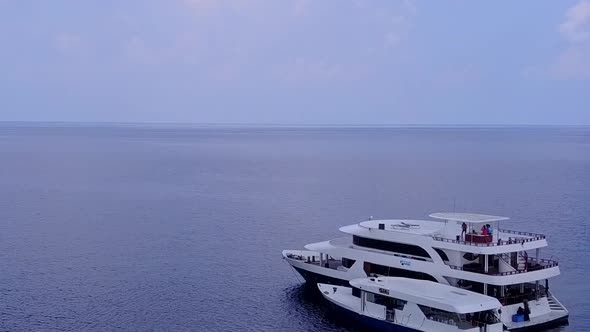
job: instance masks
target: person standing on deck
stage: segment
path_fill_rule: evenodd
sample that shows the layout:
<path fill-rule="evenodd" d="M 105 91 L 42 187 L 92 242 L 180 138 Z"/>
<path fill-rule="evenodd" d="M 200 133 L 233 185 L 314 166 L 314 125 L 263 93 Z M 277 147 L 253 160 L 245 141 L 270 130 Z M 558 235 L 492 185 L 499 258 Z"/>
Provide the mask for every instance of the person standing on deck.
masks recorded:
<path fill-rule="evenodd" d="M 462 229 L 461 238 L 464 239 L 465 239 L 464 235 L 465 236 L 467 232 L 467 225 L 464 221 L 462 224 Z"/>
<path fill-rule="evenodd" d="M 489 235 L 487 234 L 488 232 L 487 228 L 484 224 L 484 226 L 482 226 L 481 230 L 482 234 L 480 235 Z"/>

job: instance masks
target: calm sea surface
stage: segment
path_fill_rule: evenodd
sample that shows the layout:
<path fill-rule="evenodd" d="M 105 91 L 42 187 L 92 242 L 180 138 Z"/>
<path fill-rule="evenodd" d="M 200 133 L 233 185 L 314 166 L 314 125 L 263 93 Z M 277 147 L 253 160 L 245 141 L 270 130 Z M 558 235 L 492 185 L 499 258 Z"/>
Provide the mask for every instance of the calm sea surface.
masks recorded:
<path fill-rule="evenodd" d="M 304 286 L 281 257 L 281 250 L 341 236 L 337 228 L 372 216 L 380 218 L 426 218 L 430 212 L 455 210 L 511 216 L 510 228 L 547 234 L 550 247 L 541 250 L 543 257 L 559 260 L 562 275 L 552 280 L 550 287 L 571 312 L 570 325 L 559 331 L 590 331 L 590 253 L 588 225 L 590 221 L 590 128 L 239 128 L 155 126 L 29 125 L 1 124 L 0 135 L 0 331 L 361 331 L 328 310 L 328 306 L 314 290 Z"/>

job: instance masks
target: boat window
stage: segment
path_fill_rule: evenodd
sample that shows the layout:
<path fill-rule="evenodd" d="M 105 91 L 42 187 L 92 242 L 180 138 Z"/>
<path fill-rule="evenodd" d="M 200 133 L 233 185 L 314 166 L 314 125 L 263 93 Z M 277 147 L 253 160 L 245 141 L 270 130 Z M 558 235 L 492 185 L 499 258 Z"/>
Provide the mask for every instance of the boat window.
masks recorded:
<path fill-rule="evenodd" d="M 451 325 L 457 326 L 461 329 L 470 329 L 474 326 L 484 324 L 488 325 L 493 324 L 500 323 L 500 320 L 494 310 L 490 310 L 466 314 L 459 314 L 438 309 L 422 305 L 418 305 L 421 311 L 423 312 L 427 319 Z"/>
<path fill-rule="evenodd" d="M 352 266 L 356 261 L 357 260 L 350 259 L 343 257 L 342 260 L 342 265 L 347 268 L 353 267 Z"/>
<path fill-rule="evenodd" d="M 479 256 L 478 254 L 469 253 L 465 253 L 462 257 L 469 261 L 472 261 L 480 257 Z"/>
<path fill-rule="evenodd" d="M 470 328 L 477 325 L 482 326 L 482 324 L 489 325 L 500 323 L 501 321 L 497 315 L 494 310 L 486 310 L 488 311 L 474 312 L 476 313 L 463 314 L 459 315 L 460 320 L 459 327 Z"/>
<path fill-rule="evenodd" d="M 449 261 L 449 259 L 447 255 L 443 250 L 436 248 L 435 249 L 435 250 L 439 255 L 443 261 Z"/>
<path fill-rule="evenodd" d="M 486 324 L 494 324 L 499 323 L 501 322 L 494 310 L 488 310 L 486 311 L 478 312 L 474 314 L 474 315 L 479 322 Z"/>
<path fill-rule="evenodd" d="M 456 313 L 454 313 L 422 305 L 418 305 L 421 311 L 423 312 L 427 319 L 452 325 L 457 325 L 461 320 L 460 316 Z"/>
<path fill-rule="evenodd" d="M 368 262 L 365 262 L 365 271 L 368 275 L 372 274 L 376 274 L 386 276 L 403 277 L 407 278 L 423 280 L 427 280 L 437 282 L 437 280 L 432 276 L 426 273 L 419 272 L 402 269 L 386 266 L 381 265 Z"/>
<path fill-rule="evenodd" d="M 422 248 L 418 246 L 400 243 L 367 238 L 362 237 L 353 235 L 353 244 L 364 247 L 371 248 L 393 252 L 422 257 L 431 258 L 429 254 Z"/>
<path fill-rule="evenodd" d="M 397 309 L 398 310 L 403 310 L 404 306 L 406 305 L 407 301 L 402 300 L 378 294 L 371 293 L 369 294 L 373 294 L 373 299 L 371 302 L 384 306 L 389 310 Z"/>

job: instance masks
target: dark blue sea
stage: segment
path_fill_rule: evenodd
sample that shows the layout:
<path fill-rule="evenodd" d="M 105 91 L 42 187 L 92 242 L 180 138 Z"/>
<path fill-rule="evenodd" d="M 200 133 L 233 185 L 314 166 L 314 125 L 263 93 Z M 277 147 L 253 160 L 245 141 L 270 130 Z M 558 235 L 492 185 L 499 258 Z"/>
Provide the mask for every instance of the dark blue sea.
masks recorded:
<path fill-rule="evenodd" d="M 368 218 L 426 218 L 429 213 L 451 210 L 511 216 L 511 228 L 547 234 L 550 247 L 540 250 L 543 257 L 559 260 L 562 275 L 551 280 L 551 289 L 570 311 L 570 325 L 557 331 L 590 331 L 590 231 L 590 127 L 432 128 L 320 128 L 188 126 L 170 125 L 40 124 L 5 123 L 0 125 L 0 331 L 362 331 L 333 312 L 312 288 L 305 287 L 281 257 L 281 250 L 341 236 L 337 228 Z"/>

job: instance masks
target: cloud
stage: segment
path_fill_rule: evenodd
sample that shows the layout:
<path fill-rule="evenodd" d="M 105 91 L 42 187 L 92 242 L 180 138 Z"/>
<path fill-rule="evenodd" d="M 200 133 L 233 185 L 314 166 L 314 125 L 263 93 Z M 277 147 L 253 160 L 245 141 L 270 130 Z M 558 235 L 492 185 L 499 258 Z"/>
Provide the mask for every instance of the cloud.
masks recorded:
<path fill-rule="evenodd" d="M 590 2 L 586 0 L 581 0 L 575 5 L 569 8 L 566 13 L 566 20 L 559 25 L 559 30 L 564 38 L 571 43 L 575 43 L 582 42 L 590 38 Z"/>
<path fill-rule="evenodd" d="M 587 0 L 582 0 L 566 10 L 565 16 L 565 20 L 559 25 L 558 29 L 567 45 L 566 49 L 561 52 L 554 63 L 551 72 L 552 76 L 561 79 L 585 79 L 590 78 L 590 2 Z"/>

